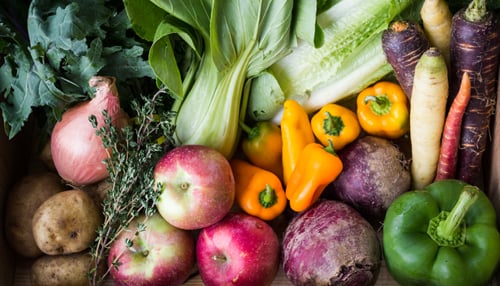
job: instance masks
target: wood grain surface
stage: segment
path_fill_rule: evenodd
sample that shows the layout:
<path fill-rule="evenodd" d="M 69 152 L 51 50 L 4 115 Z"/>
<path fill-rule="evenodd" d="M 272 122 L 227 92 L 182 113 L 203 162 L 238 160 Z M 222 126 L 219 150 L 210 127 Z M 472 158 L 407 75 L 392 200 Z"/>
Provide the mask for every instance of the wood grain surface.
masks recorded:
<path fill-rule="evenodd" d="M 30 272 L 29 270 L 31 261 L 20 258 L 18 262 L 16 263 L 17 265 L 15 274 L 13 278 L 14 284 L 13 286 L 30 286 Z M 392 278 L 388 272 L 383 265 L 380 271 L 376 285 L 385 286 L 389 286 L 398 285 Z M 281 267 L 272 285 L 275 286 L 288 286 L 292 285 L 285 276 Z M 199 276 L 194 276 L 184 283 L 184 285 L 189 286 L 200 286 L 204 285 Z M 113 286 L 115 285 L 111 279 L 108 279 L 103 286 Z"/>

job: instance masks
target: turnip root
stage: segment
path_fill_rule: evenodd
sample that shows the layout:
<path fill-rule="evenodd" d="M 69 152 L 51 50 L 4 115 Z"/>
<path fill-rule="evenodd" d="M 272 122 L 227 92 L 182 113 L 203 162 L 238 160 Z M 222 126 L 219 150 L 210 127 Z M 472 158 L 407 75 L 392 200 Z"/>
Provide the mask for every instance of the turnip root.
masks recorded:
<path fill-rule="evenodd" d="M 324 197 L 332 199 L 338 199 L 352 206 L 360 212 L 366 218 L 373 222 L 382 220 L 387 209 L 394 199 L 402 193 L 409 190 L 411 182 L 409 167 L 409 163 L 404 153 L 391 141 L 383 138 L 372 136 L 365 136 L 355 141 L 338 152 L 338 155 L 344 164 L 344 168 L 342 172 L 324 194 Z"/>
<path fill-rule="evenodd" d="M 380 245 L 374 229 L 355 209 L 342 202 L 330 200 L 321 200 L 305 211 L 299 214 L 291 220 L 284 234 L 283 241 L 283 266 L 286 277 L 295 285 L 373 285 L 377 279 L 381 263 L 381 254 Z"/>

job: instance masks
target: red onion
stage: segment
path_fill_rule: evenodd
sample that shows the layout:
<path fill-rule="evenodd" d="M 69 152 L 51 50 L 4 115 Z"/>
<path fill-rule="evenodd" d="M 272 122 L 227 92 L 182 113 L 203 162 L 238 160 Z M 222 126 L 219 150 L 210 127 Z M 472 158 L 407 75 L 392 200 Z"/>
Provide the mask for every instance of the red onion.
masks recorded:
<path fill-rule="evenodd" d="M 95 76 L 89 80 L 89 85 L 96 88 L 96 93 L 94 98 L 88 101 L 83 102 L 69 109 L 63 113 L 61 121 L 57 122 L 53 130 L 51 138 L 51 151 L 54 164 L 60 176 L 69 183 L 78 186 L 93 184 L 106 178 L 109 176 L 104 160 L 111 154 L 104 147 L 100 137 L 96 135 L 96 130 L 89 121 L 89 115 L 95 115 L 99 127 L 104 124 L 103 110 L 107 110 L 115 126 L 122 127 L 127 123 L 127 114 L 121 109 L 119 101 L 118 94 L 115 84 L 115 78 L 111 77 Z"/>

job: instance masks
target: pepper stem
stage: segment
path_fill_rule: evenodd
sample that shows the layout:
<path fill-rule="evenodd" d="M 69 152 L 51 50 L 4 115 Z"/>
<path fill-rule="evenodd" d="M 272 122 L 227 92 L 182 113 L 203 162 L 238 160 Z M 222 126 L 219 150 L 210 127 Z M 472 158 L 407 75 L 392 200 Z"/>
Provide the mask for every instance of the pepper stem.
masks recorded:
<path fill-rule="evenodd" d="M 328 140 L 328 145 L 324 147 L 324 150 L 334 155 L 337 155 L 334 148 L 333 143 L 331 139 Z"/>
<path fill-rule="evenodd" d="M 444 211 L 430 221 L 427 232 L 438 245 L 445 246 L 456 247 L 464 244 L 465 238 L 465 224 L 463 220 L 467 212 L 477 199 L 480 191 L 478 187 L 470 185 L 464 186 L 460 195 L 456 203 L 450 212 Z"/>
<path fill-rule="evenodd" d="M 275 190 L 268 184 L 266 184 L 265 189 L 260 192 L 259 195 L 259 203 L 265 208 L 269 208 L 276 204 L 277 200 L 277 196 Z"/>
<path fill-rule="evenodd" d="M 464 218 L 468 210 L 477 199 L 479 190 L 476 186 L 466 185 L 463 190 L 457 202 L 451 211 L 448 215 L 445 221 L 442 222 L 438 227 L 438 233 L 445 237 L 452 237 L 456 232 Z"/>
<path fill-rule="evenodd" d="M 323 128 L 326 134 L 334 136 L 340 136 L 340 135 L 345 127 L 344 123 L 341 117 L 332 115 L 330 112 L 325 112 L 325 118 L 323 122 Z"/>
<path fill-rule="evenodd" d="M 239 121 L 239 124 L 242 129 L 245 133 L 250 134 L 252 132 L 253 128 L 249 126 L 242 121 Z"/>
<path fill-rule="evenodd" d="M 372 112 L 376 115 L 380 116 L 388 114 L 390 112 L 392 104 L 389 98 L 386 94 L 382 94 L 378 95 L 369 95 L 364 98 L 364 103 L 367 104 L 371 102 L 370 106 L 369 107 Z"/>

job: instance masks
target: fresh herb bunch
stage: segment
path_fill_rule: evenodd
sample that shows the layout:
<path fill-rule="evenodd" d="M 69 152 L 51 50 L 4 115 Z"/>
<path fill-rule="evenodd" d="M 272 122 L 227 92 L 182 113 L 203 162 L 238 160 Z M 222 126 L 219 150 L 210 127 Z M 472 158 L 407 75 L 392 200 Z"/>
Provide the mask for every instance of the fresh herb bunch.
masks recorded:
<path fill-rule="evenodd" d="M 172 123 L 175 114 L 164 107 L 162 95 L 166 93 L 161 89 L 151 98 L 142 97 L 131 102 L 131 107 L 135 114 L 130 125 L 124 128 L 117 128 L 111 124 L 112 120 L 105 110 L 105 124 L 98 129 L 95 116 L 91 116 L 89 119 L 111 155 L 105 162 L 109 171 L 111 186 L 103 202 L 103 208 L 104 222 L 98 230 L 98 235 L 90 250 L 93 258 L 93 264 L 89 273 L 89 278 L 92 285 L 102 284 L 109 271 L 102 273 L 98 270 L 105 263 L 111 245 L 119 233 L 128 226 L 131 220 L 143 213 L 149 216 L 156 212 L 155 204 L 157 200 L 159 188 L 155 188 L 153 174 L 156 163 L 163 154 L 174 146 L 171 138 L 174 130 Z"/>

